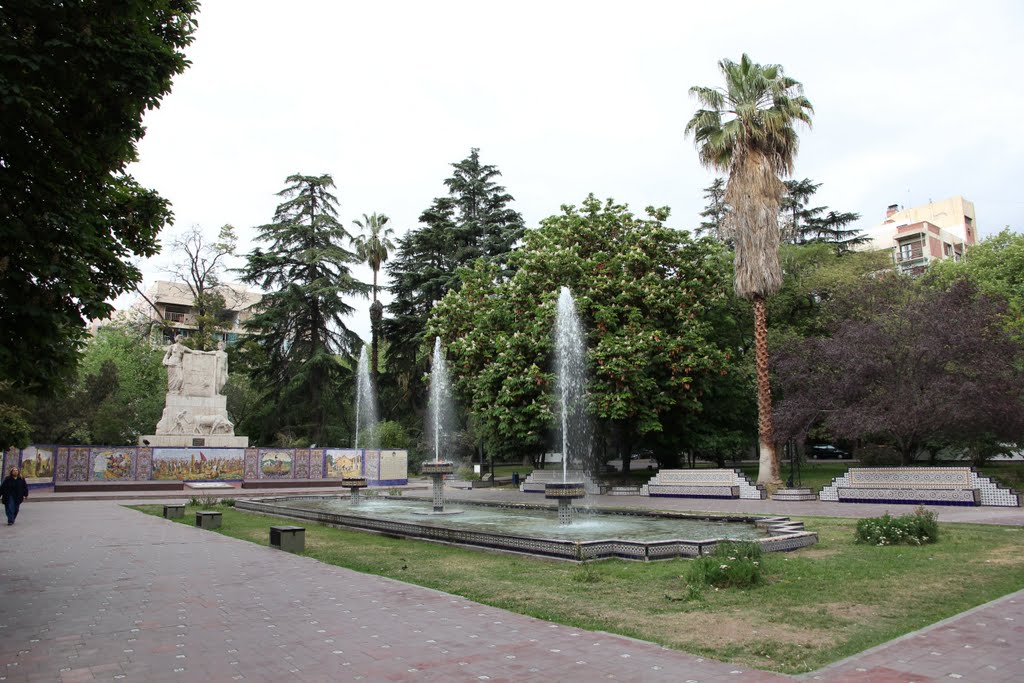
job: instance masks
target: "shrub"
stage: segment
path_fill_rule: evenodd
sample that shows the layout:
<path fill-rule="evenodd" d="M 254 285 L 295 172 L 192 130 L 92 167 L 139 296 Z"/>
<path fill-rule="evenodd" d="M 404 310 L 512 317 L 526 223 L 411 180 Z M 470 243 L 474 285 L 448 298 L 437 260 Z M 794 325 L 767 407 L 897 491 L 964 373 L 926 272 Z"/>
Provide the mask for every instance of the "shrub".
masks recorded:
<path fill-rule="evenodd" d="M 938 540 L 939 530 L 935 514 L 919 506 L 914 513 L 897 517 L 893 517 L 887 514 L 877 518 L 869 518 L 858 521 L 856 529 L 856 542 L 882 546 L 903 544 L 918 545 L 933 543 Z"/>
<path fill-rule="evenodd" d="M 712 553 L 694 560 L 689 573 L 689 580 L 692 585 L 701 585 L 718 587 L 751 587 L 763 583 L 763 575 L 761 559 L 762 550 L 759 544 L 751 542 L 721 542 L 716 545 Z"/>
<path fill-rule="evenodd" d="M 881 445 L 866 445 L 856 449 L 854 456 L 858 459 L 861 466 L 868 467 L 887 467 L 898 466 L 902 464 L 902 459 L 900 454 L 890 447 Z"/>

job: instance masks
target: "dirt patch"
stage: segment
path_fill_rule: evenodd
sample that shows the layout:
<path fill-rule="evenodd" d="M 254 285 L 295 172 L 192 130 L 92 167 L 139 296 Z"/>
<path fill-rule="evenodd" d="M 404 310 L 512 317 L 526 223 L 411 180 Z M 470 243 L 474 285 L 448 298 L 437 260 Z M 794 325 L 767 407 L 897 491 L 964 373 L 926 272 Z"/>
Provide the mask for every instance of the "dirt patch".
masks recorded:
<path fill-rule="evenodd" d="M 880 610 L 878 606 L 874 605 L 868 605 L 857 603 L 848 603 L 840 602 L 823 604 L 819 606 L 827 611 L 829 615 L 837 618 L 844 619 L 857 623 L 864 622 L 877 616 Z"/>
<path fill-rule="evenodd" d="M 828 647 L 834 644 L 832 636 L 819 630 L 802 628 L 786 624 L 770 623 L 720 613 L 691 612 L 687 613 L 649 615 L 649 621 L 647 616 L 637 619 L 637 626 L 649 633 L 659 633 L 667 640 L 678 644 L 695 643 L 707 648 L 737 647 L 742 649 L 767 641 L 801 647 Z"/>
<path fill-rule="evenodd" d="M 985 559 L 985 563 L 1006 566 L 1014 566 L 1022 564 L 1024 558 L 1018 545 L 1007 545 L 992 549 Z"/>

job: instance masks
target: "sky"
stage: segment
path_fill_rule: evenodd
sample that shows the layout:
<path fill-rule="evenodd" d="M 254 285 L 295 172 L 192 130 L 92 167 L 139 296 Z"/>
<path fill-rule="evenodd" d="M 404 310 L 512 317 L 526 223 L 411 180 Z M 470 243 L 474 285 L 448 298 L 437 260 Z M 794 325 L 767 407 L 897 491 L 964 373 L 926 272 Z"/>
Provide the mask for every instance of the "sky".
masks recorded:
<path fill-rule="evenodd" d="M 1024 103 L 1016 50 L 1024 24 L 1024 2 L 744 2 L 714 3 L 619 1 L 417 2 L 310 0 L 203 0 L 195 42 L 185 51 L 192 67 L 174 80 L 172 92 L 143 119 L 147 130 L 130 173 L 171 201 L 176 220 L 160 234 L 163 244 L 194 224 L 212 236 L 227 222 L 238 229 L 241 254 L 254 248 L 255 226 L 270 223 L 287 175 L 333 175 L 343 224 L 353 233 L 352 220 L 374 212 L 387 213 L 398 236 L 418 226 L 418 217 L 444 189 L 452 165 L 478 147 L 482 163 L 496 165 L 528 227 L 591 194 L 627 203 L 639 214 L 648 204 L 672 208 L 671 227 L 694 229 L 713 174 L 702 167 L 683 127 L 698 107 L 687 91 L 692 85 L 722 86 L 718 62 L 748 54 L 756 63 L 776 63 L 802 84 L 815 110 L 812 129 L 802 128 L 794 176 L 821 182 L 814 203 L 861 214 L 862 230 L 880 223 L 889 204 L 914 206 L 960 194 L 975 203 L 980 236 L 1024 227 L 1024 136 L 1012 132 Z M 140 262 L 146 285 L 165 278 L 173 253 Z M 345 324 L 368 340 L 368 302 L 350 301 L 357 309 Z M 360 266 L 354 273 L 369 283 L 370 269 Z"/>

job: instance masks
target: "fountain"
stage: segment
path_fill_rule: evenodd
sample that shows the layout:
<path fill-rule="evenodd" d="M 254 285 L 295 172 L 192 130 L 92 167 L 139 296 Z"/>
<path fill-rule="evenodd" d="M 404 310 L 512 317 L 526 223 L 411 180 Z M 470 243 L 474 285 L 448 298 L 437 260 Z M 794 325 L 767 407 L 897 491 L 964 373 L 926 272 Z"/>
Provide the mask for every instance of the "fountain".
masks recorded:
<path fill-rule="evenodd" d="M 400 537 L 575 561 L 615 558 L 645 561 L 707 555 L 721 540 L 753 540 L 766 552 L 789 551 L 815 544 L 818 535 L 785 518 L 732 515 L 717 517 L 660 512 L 592 509 L 579 513 L 571 526 L 558 524 L 550 507 L 526 503 L 498 504 L 468 500 L 460 501 L 460 515 L 439 515 L 432 513 L 430 499 L 375 497 L 355 506 L 342 497 L 301 495 L 236 501 L 236 509 L 250 511 Z"/>
<path fill-rule="evenodd" d="M 573 516 L 572 501 L 585 496 L 584 482 L 568 482 L 568 463 L 571 455 L 576 455 L 578 461 L 583 462 L 590 448 L 587 427 L 585 364 L 585 339 L 570 289 L 563 286 L 559 294 L 555 327 L 555 353 L 561 429 L 561 448 L 563 471 L 562 482 L 550 482 L 545 485 L 545 498 L 558 500 L 559 524 L 567 525 L 572 523 Z"/>
<path fill-rule="evenodd" d="M 448 373 L 445 360 L 441 348 L 441 339 L 435 336 L 435 340 L 430 377 L 429 419 L 428 428 L 434 444 L 434 461 L 423 462 L 420 472 L 432 478 L 433 502 L 433 514 L 445 514 L 443 479 L 445 474 L 451 474 L 454 470 L 454 462 L 441 460 L 442 435 L 449 426 L 448 421 L 451 411 L 451 397 Z"/>
<path fill-rule="evenodd" d="M 377 497 L 359 504 L 336 496 L 298 496 L 238 501 L 235 508 L 395 536 L 576 561 L 619 558 L 643 561 L 707 555 L 718 542 L 727 539 L 752 539 L 766 551 L 789 551 L 816 543 L 817 534 L 802 530 L 802 523 L 790 523 L 786 518 L 729 516 L 721 518 L 670 513 L 591 509 L 573 519 L 572 501 L 585 495 L 584 483 L 569 481 L 568 459 L 571 455 L 577 464 L 585 461 L 590 449 L 584 382 L 584 340 L 570 292 L 564 287 L 560 294 L 556 324 L 558 380 L 563 460 L 562 482 L 549 482 L 544 495 L 559 502 L 557 525 L 549 507 L 520 503 L 492 504 L 468 500 L 460 502 L 459 511 L 444 511 L 443 475 L 453 471 L 453 462 L 441 459 L 448 414 L 451 410 L 448 378 L 439 338 L 435 342 L 430 381 L 430 406 L 428 428 L 434 449 L 434 459 L 423 464 L 421 472 L 433 478 L 433 501 Z"/>
<path fill-rule="evenodd" d="M 368 356 L 365 343 L 361 350 L 358 362 L 357 369 L 356 422 L 353 447 L 358 449 L 360 445 L 360 437 L 363 433 L 363 447 L 377 448 L 377 415 L 376 396 L 369 369 Z M 350 490 L 352 504 L 357 505 L 361 498 L 360 491 L 368 485 L 366 479 L 361 477 L 344 477 L 341 484 Z"/>

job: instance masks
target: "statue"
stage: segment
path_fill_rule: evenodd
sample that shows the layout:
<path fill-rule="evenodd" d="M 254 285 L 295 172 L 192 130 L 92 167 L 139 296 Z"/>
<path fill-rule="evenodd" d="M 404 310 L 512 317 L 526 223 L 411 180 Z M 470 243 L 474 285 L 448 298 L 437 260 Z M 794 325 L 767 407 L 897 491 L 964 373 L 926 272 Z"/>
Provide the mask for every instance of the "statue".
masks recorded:
<path fill-rule="evenodd" d="M 226 398 L 222 392 L 228 381 L 228 358 L 224 342 L 218 342 L 216 350 L 201 351 L 188 348 L 182 343 L 183 337 L 179 334 L 165 352 L 162 363 L 167 368 L 168 384 L 164 410 L 154 435 L 145 435 L 145 441 L 158 446 L 188 447 L 193 445 L 231 447 L 245 447 L 248 442 L 247 438 L 234 436 L 234 426 L 227 413 Z"/>
<path fill-rule="evenodd" d="M 162 363 L 167 369 L 168 381 L 168 394 L 181 394 L 184 383 L 185 376 L 184 365 L 184 353 L 192 351 L 181 343 L 182 335 L 175 336 L 174 342 L 170 345 L 165 353 Z"/>

